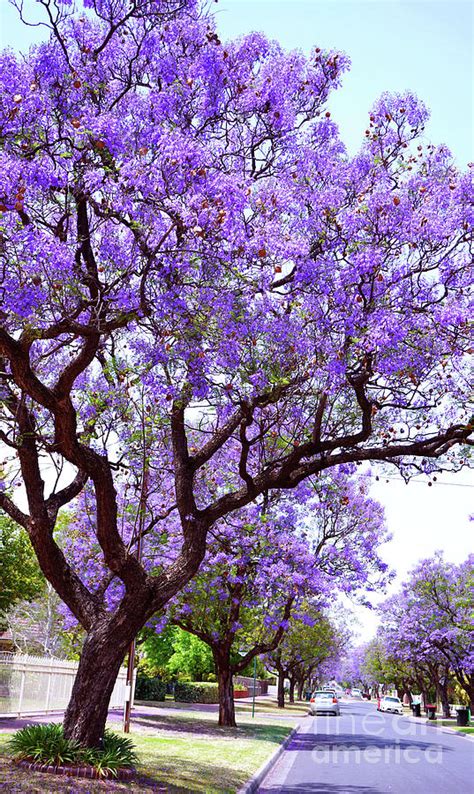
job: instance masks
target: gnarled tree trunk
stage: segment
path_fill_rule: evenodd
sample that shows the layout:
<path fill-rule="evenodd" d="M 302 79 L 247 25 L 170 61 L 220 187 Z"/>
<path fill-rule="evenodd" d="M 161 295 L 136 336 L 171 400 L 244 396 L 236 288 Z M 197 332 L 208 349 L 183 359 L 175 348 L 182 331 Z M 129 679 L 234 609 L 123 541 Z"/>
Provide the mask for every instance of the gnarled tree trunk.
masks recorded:
<path fill-rule="evenodd" d="M 120 667 L 134 634 L 124 630 L 121 634 L 117 632 L 116 626 L 109 621 L 105 621 L 90 632 L 85 641 L 70 700 L 65 715 L 63 724 L 66 737 L 77 741 L 82 745 L 92 747 L 100 746 L 104 733 L 110 699 Z"/>
<path fill-rule="evenodd" d="M 219 707 L 219 712 L 218 725 L 228 727 L 236 727 L 234 698 L 233 677 L 230 660 L 230 652 L 213 650 L 214 661 L 215 663 L 218 681 Z"/>

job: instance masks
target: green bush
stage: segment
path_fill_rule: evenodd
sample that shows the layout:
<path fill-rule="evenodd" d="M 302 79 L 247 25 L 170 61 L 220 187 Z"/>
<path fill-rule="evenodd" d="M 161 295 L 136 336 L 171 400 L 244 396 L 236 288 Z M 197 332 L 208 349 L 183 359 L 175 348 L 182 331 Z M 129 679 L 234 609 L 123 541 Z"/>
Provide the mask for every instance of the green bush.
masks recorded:
<path fill-rule="evenodd" d="M 84 748 L 75 741 L 66 739 L 64 735 L 62 725 L 50 723 L 30 725 L 16 732 L 10 740 L 8 744 L 15 758 L 28 760 L 50 765 L 88 764 L 94 767 L 101 777 L 117 776 L 119 769 L 133 767 L 137 759 L 131 739 L 106 730 L 104 734 L 102 749 L 96 748 Z"/>
<path fill-rule="evenodd" d="M 237 683 L 235 683 L 234 686 L 234 691 L 243 691 L 247 690 L 247 686 L 243 684 Z"/>
<path fill-rule="evenodd" d="M 135 700 L 156 701 L 164 701 L 166 694 L 166 683 L 157 678 L 150 678 L 145 676 L 141 676 L 137 678 L 135 689 Z"/>
<path fill-rule="evenodd" d="M 179 702 L 215 704 L 219 702 L 218 693 L 218 687 L 216 683 L 210 682 L 177 682 L 175 685 L 175 701 Z"/>
<path fill-rule="evenodd" d="M 81 750 L 80 746 L 76 741 L 68 740 L 64 737 L 62 725 L 50 723 L 52 724 L 38 724 L 30 725 L 16 732 L 9 741 L 9 746 L 15 758 L 41 762 L 53 765 L 71 764 L 75 763 Z"/>
<path fill-rule="evenodd" d="M 124 768 L 131 768 L 136 764 L 138 759 L 134 750 L 133 741 L 128 737 L 106 730 L 103 739 L 103 745 L 102 749 L 90 748 L 82 748 L 81 755 L 81 760 L 95 767 L 101 776 L 105 777 L 110 776 L 116 776 L 119 769 Z"/>

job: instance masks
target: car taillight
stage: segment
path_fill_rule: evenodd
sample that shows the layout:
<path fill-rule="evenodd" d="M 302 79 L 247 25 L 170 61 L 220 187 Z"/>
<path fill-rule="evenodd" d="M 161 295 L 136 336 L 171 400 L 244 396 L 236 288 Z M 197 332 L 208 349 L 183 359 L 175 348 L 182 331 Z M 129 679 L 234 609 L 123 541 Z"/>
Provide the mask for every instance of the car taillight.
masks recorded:
<path fill-rule="evenodd" d="M 332 701 L 333 703 L 337 703 L 338 701 L 336 697 L 333 697 Z"/>
<path fill-rule="evenodd" d="M 310 700 L 311 703 L 314 703 L 315 701 L 314 697 L 313 699 L 312 697 Z"/>

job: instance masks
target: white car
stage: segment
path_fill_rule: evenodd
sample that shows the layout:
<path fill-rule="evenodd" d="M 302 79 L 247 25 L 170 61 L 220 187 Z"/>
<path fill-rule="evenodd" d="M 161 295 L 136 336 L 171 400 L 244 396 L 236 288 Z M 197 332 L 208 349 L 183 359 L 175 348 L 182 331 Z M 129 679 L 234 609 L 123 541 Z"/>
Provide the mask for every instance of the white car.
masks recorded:
<path fill-rule="evenodd" d="M 351 697 L 357 699 L 362 699 L 362 694 L 360 690 L 355 688 L 351 690 Z"/>
<path fill-rule="evenodd" d="M 403 705 L 401 701 L 398 697 L 388 696 L 384 696 L 380 701 L 378 708 L 379 711 L 384 712 L 388 712 L 392 713 L 403 714 Z"/>
<path fill-rule="evenodd" d="M 337 697 L 332 692 L 320 690 L 315 692 L 311 695 L 309 708 L 312 715 L 316 715 L 318 713 L 333 714 L 336 716 L 340 716 L 340 706 Z"/>

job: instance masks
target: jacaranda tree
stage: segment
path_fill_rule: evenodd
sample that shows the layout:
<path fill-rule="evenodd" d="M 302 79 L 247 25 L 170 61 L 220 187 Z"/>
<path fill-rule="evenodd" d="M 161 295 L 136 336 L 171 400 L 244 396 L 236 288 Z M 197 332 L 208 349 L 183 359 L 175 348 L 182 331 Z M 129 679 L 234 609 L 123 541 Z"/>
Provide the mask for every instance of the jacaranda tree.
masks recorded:
<path fill-rule="evenodd" d="M 391 461 L 405 472 L 462 466 L 472 430 L 467 405 L 466 364 L 472 182 L 454 169 L 448 149 L 418 142 L 429 114 L 412 95 L 382 96 L 372 111 L 361 150 L 353 159 L 346 154 L 325 102 L 349 63 L 342 54 L 315 49 L 309 58 L 283 50 L 257 33 L 223 45 L 199 0 L 83 0 L 41 0 L 49 37 L 23 57 L 4 51 L 0 68 L 1 274 L 0 345 L 1 436 L 7 489 L 22 484 L 27 501 L 1 493 L 0 507 L 27 530 L 43 573 L 88 633 L 64 725 L 66 735 L 90 746 L 100 742 L 113 683 L 131 638 L 194 576 L 205 554 L 207 536 L 216 522 L 277 489 L 287 489 L 335 465 L 350 470 L 359 463 Z M 54 538 L 57 513 L 80 494 L 88 482 L 92 533 L 107 573 L 96 587 L 88 587 Z M 180 551 L 151 574 L 135 555 L 137 538 L 145 532 L 157 543 L 169 532 L 180 533 Z M 118 580 L 124 590 L 110 609 L 105 591 Z M 127 516 L 132 535 L 121 535 L 121 515 Z"/>
<path fill-rule="evenodd" d="M 309 604 L 314 612 L 327 601 L 337 599 L 337 590 L 355 595 L 361 590 L 384 585 L 388 577 L 387 566 L 379 557 L 379 546 L 388 540 L 382 507 L 367 495 L 367 483 L 361 478 L 340 477 L 334 469 L 332 475 L 312 484 L 306 481 L 296 488 L 294 494 L 298 503 L 279 493 L 265 505 L 264 513 L 258 508 L 240 511 L 226 524 L 222 522 L 214 526 L 206 556 L 198 573 L 170 603 L 167 612 L 170 621 L 201 638 L 212 650 L 219 687 L 219 725 L 235 726 L 233 676 L 244 671 L 255 657 L 276 650 L 293 623 L 313 625 L 314 621 L 308 616 Z M 293 692 L 298 672 L 299 681 L 307 669 L 302 665 L 292 667 Z"/>

